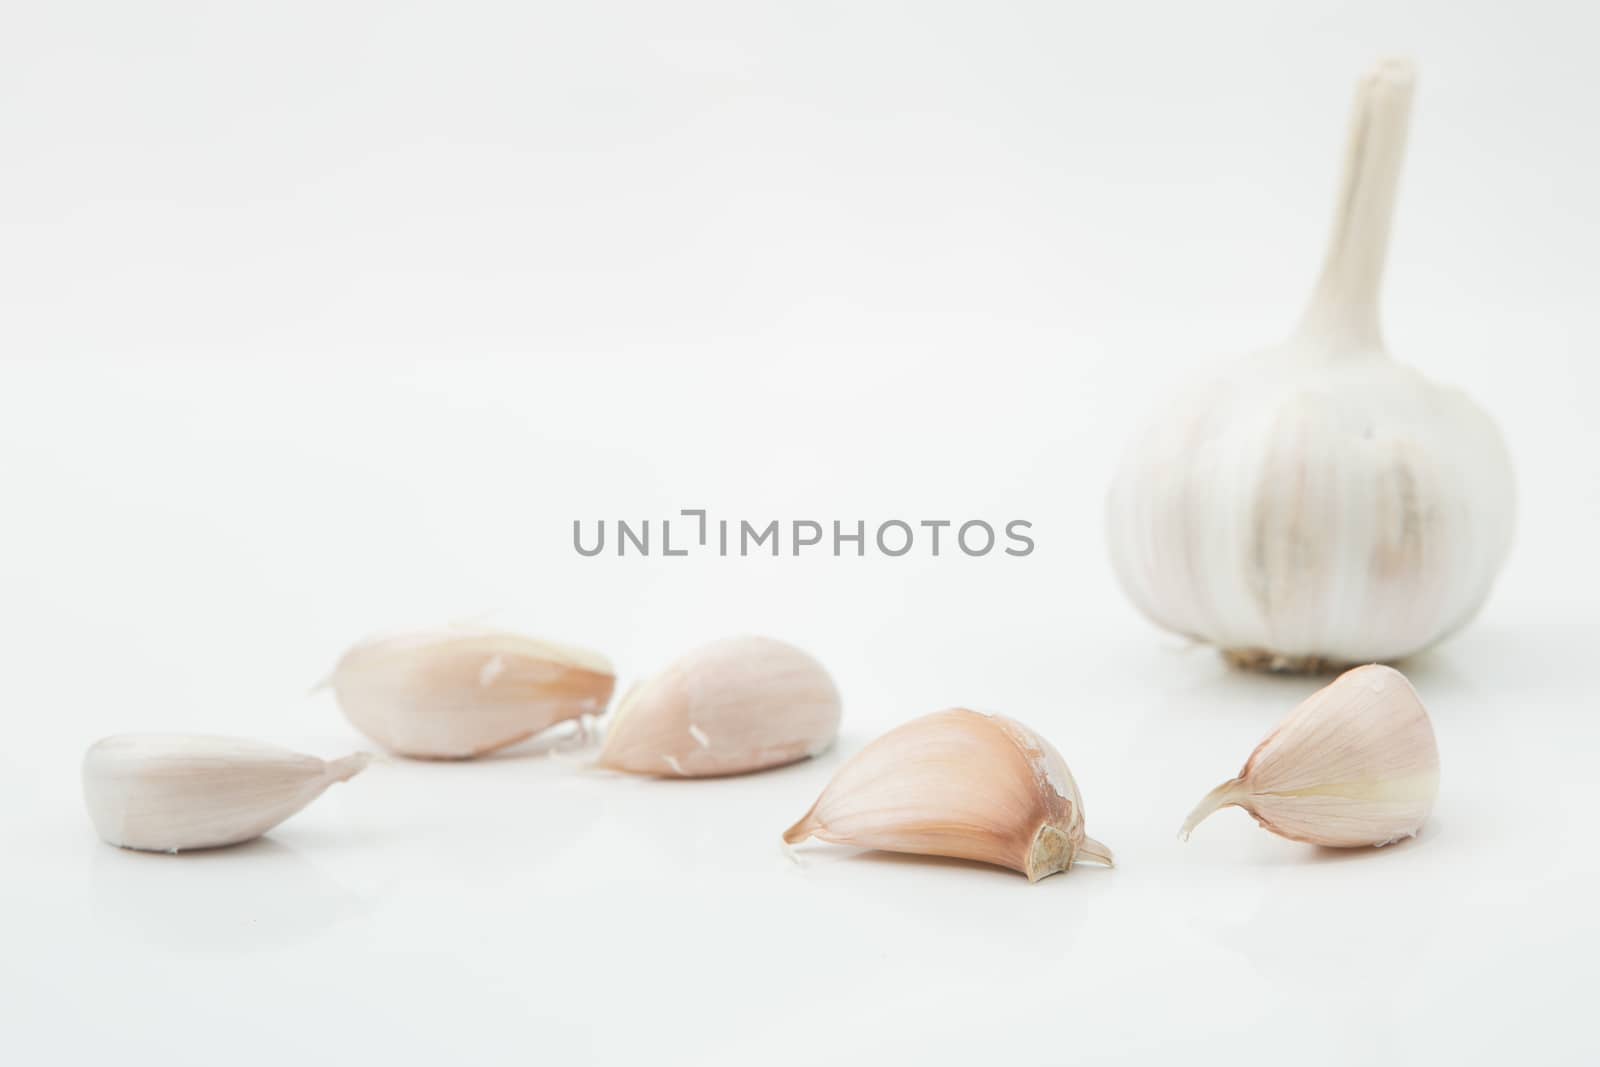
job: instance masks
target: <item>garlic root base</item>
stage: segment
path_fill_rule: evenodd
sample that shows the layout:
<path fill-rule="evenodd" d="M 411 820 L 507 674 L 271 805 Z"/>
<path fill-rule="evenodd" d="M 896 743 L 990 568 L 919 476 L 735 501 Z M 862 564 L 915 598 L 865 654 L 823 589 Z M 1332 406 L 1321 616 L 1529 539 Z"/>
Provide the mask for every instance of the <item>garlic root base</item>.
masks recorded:
<path fill-rule="evenodd" d="M 1313 655 L 1297 656 L 1282 654 L 1263 649 L 1220 649 L 1221 655 L 1230 666 L 1243 670 L 1266 673 L 1300 674 L 1309 675 L 1336 674 L 1352 668 L 1355 664 Z"/>
<path fill-rule="evenodd" d="M 1047 824 L 1040 827 L 1033 840 L 1024 872 L 1030 884 L 1050 875 L 1068 870 L 1074 861 L 1074 850 L 1072 841 L 1066 834 Z"/>
<path fill-rule="evenodd" d="M 1076 848 L 1068 835 L 1055 827 L 1048 824 L 1041 826 L 1033 840 L 1024 873 L 1031 883 L 1050 875 L 1067 871 L 1076 863 L 1091 862 L 1107 867 L 1115 867 L 1110 849 L 1101 843 L 1085 836 Z"/>

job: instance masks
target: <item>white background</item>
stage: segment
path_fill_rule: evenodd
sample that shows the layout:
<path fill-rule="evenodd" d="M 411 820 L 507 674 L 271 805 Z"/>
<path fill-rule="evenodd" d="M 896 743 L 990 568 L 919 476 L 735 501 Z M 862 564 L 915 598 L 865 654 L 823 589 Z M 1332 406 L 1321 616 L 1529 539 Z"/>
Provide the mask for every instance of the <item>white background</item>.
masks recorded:
<path fill-rule="evenodd" d="M 0 36 L 0 702 L 7 728 L 0 754 L 0 1055 L 13 1062 L 287 1063 L 354 1055 L 382 1062 L 867 1062 L 1594 1061 L 1595 907 L 1597 565 L 1597 98 L 1592 7 L 1574 4 L 328 3 L 8 3 Z M 1437 815 L 1417 841 L 1371 854 L 1321 852 L 1273 838 L 1230 810 L 1180 845 L 1180 819 L 1315 682 L 1242 675 L 1146 625 L 1118 594 L 1104 556 L 1101 505 L 1117 451 L 1154 394 L 1212 356 L 1274 342 L 1293 322 L 1321 255 L 1354 78 L 1377 56 L 1413 55 L 1422 71 L 1386 289 L 1386 333 L 1397 356 L 1479 397 L 1506 429 L 1521 482 L 1518 546 L 1479 622 L 1406 667 L 1435 716 L 1445 774 Z M 378 764 L 256 844 L 187 858 L 122 853 L 97 842 L 80 805 L 77 761 L 96 737 L 127 730 L 238 732 L 332 756 L 365 745 L 327 697 L 303 695 L 349 643 L 375 628 L 475 618 L 605 650 L 631 680 L 707 638 L 754 630 L 798 642 L 829 664 L 847 699 L 840 744 L 817 762 L 744 779 L 690 783 L 619 779 L 525 752 L 474 764 Z M 1118 869 L 1081 868 L 1036 885 L 1003 870 L 810 848 L 794 866 L 777 842 L 845 757 L 893 723 L 955 703 L 1008 713 L 1038 728 L 1064 752 Z M 736 519 L 1031 519 L 1039 546 L 1030 558 L 578 558 L 571 520 L 661 518 L 693 506 Z"/>

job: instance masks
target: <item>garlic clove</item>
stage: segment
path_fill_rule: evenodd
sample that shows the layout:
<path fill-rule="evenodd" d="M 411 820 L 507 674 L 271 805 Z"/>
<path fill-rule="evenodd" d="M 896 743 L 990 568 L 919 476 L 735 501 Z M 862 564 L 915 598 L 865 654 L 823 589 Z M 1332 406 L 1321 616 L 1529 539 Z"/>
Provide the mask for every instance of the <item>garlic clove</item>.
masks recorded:
<path fill-rule="evenodd" d="M 328 680 L 345 714 L 358 729 L 383 746 L 405 756 L 443 759 L 470 758 L 520 742 L 564 721 L 604 711 L 615 686 L 614 670 L 604 656 L 499 630 L 473 627 L 455 627 L 369 639 L 347 651 Z"/>
<path fill-rule="evenodd" d="M 1118 581 L 1135 605 L 1159 627 L 1220 648 L 1235 665 L 1260 669 L 1316 672 L 1408 656 L 1454 633 L 1479 612 L 1510 549 L 1516 492 L 1509 453 L 1494 421 L 1469 398 L 1392 359 L 1385 349 L 1378 320 L 1382 272 L 1406 141 L 1415 76 L 1410 63 L 1390 61 L 1378 64 L 1357 86 L 1342 187 L 1322 272 L 1299 328 L 1286 342 L 1218 368 L 1179 392 L 1135 434 L 1114 479 L 1107 503 L 1107 541 Z"/>
<path fill-rule="evenodd" d="M 1035 881 L 1085 860 L 1111 867 L 1113 856 L 1107 847 L 1085 835 L 1082 799 L 1065 761 L 1047 741 L 1022 724 L 1001 716 L 954 708 L 915 719 L 876 739 L 847 763 L 830 782 L 809 812 L 783 835 L 789 845 L 810 839 L 885 851 L 970 859 L 1012 869 Z"/>
<path fill-rule="evenodd" d="M 817 660 L 794 646 L 765 637 L 747 636 L 719 640 L 690 652 L 656 676 L 628 691 L 613 714 L 598 761 L 599 766 L 627 772 L 664 777 L 704 777 L 745 773 L 793 763 L 825 751 L 834 741 L 841 715 L 840 696 L 830 676 Z"/>
<path fill-rule="evenodd" d="M 1197 825 L 1218 808 L 1237 805 L 1250 813 L 1263 828 L 1292 840 L 1333 847 L 1382 846 L 1416 834 L 1434 806 L 1439 786 L 1439 756 L 1430 719 L 1407 678 L 1387 666 L 1371 665 L 1350 670 L 1300 704 L 1252 753 L 1238 776 L 1206 795 L 1184 823 L 1179 836 L 1186 840 Z"/>
<path fill-rule="evenodd" d="M 82 769 L 84 795 L 91 820 L 102 839 L 113 845 L 136 850 L 171 852 L 231 845 L 256 838 L 307 806 L 333 783 L 347 780 L 364 769 L 370 758 L 365 752 L 330 761 L 247 739 L 193 735 L 129 734 L 106 737 L 87 750 Z"/>

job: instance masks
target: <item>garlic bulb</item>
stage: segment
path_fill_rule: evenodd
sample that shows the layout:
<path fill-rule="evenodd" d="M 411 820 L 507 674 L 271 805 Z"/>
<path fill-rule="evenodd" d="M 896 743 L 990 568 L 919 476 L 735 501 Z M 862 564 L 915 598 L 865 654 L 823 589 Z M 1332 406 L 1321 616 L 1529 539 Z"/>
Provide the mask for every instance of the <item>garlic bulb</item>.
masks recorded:
<path fill-rule="evenodd" d="M 88 749 L 82 768 L 84 794 L 91 820 L 103 841 L 129 849 L 171 852 L 236 844 L 262 835 L 309 804 L 333 783 L 348 780 L 366 767 L 370 757 L 362 752 L 332 762 L 255 741 L 224 737 L 156 734 L 128 734 L 105 738 Z"/>
<path fill-rule="evenodd" d="M 1111 850 L 1085 835 L 1083 805 L 1075 782 L 1063 758 L 1048 742 L 1022 724 L 1001 716 L 954 708 L 915 719 L 874 740 L 838 772 L 808 813 L 783 835 L 789 845 L 811 838 L 876 850 L 969 859 L 1013 869 L 1035 881 L 1085 860 L 1112 866 Z"/>
<path fill-rule="evenodd" d="M 598 761 L 601 767 L 654 776 L 700 777 L 737 774 L 780 766 L 816 755 L 833 743 L 841 716 L 840 698 L 834 683 L 820 663 L 800 649 L 770 638 L 747 636 L 720 640 L 688 653 L 657 676 L 629 691 L 613 714 Z"/>
<path fill-rule="evenodd" d="M 1462 393 L 1430 382 L 1385 354 L 1379 332 L 1378 293 L 1414 78 L 1409 64 L 1387 61 L 1359 85 L 1338 214 L 1320 281 L 1297 333 L 1285 344 L 1244 359 L 1192 385 L 1152 420 L 1127 451 L 1109 496 L 1108 535 L 1115 571 L 1130 598 L 1154 623 L 1220 648 L 1237 664 L 1273 669 L 1310 670 L 1399 658 L 1426 648 L 1468 622 L 1481 606 L 1509 550 L 1514 506 L 1512 466 L 1494 422 Z"/>
<path fill-rule="evenodd" d="M 1433 808 L 1438 793 L 1439 765 L 1436 743 L 1429 717 L 1408 680 L 1393 668 L 1371 664 L 1347 672 L 1303 702 L 1254 750 L 1238 776 L 1209 793 L 1186 819 L 1180 834 L 1184 839 L 1212 812 L 1229 805 L 1244 808 L 1267 830 L 1292 840 L 1333 847 L 1380 846 L 1415 835 Z"/>
<path fill-rule="evenodd" d="M 457 627 L 370 639 L 349 650 L 328 679 L 347 718 L 366 735 L 397 754 L 423 758 L 469 758 L 514 744 L 561 722 L 604 711 L 615 685 L 614 671 L 604 656 L 487 628 Z"/>

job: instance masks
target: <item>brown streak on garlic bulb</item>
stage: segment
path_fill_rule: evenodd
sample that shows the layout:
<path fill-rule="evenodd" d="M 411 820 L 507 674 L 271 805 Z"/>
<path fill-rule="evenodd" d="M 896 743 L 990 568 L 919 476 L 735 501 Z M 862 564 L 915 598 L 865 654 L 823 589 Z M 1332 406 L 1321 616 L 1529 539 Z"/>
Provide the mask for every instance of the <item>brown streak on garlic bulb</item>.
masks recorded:
<path fill-rule="evenodd" d="M 840 694 L 820 662 L 794 646 L 765 637 L 746 636 L 719 640 L 690 652 L 654 677 L 630 689 L 613 714 L 598 761 L 601 767 L 659 777 L 704 777 L 746 773 L 796 762 L 824 751 L 834 741 L 841 715 Z"/>
<path fill-rule="evenodd" d="M 1063 758 L 1043 738 L 1013 719 L 954 708 L 915 719 L 876 739 L 847 763 L 830 782 L 809 812 L 783 835 L 789 845 L 811 838 L 869 849 L 974 860 L 1019 871 L 1033 882 L 1084 860 L 1112 866 L 1111 850 L 1085 835 L 1083 807 L 1078 788 Z"/>
<path fill-rule="evenodd" d="M 1390 667 L 1371 665 L 1350 670 L 1300 704 L 1252 753 L 1238 776 L 1211 791 L 1187 818 L 1179 834 L 1186 840 L 1199 823 L 1219 808 L 1236 805 L 1251 814 L 1263 828 L 1291 840 L 1332 847 L 1381 846 L 1416 834 L 1433 808 L 1438 792 L 1439 762 L 1435 737 L 1428 715 L 1407 678 Z"/>
<path fill-rule="evenodd" d="M 458 627 L 370 639 L 347 651 L 328 680 L 343 711 L 357 729 L 395 753 L 416 758 L 455 759 L 474 757 L 521 742 L 559 723 L 603 712 L 616 684 L 613 670 L 604 656 L 495 629 Z"/>

